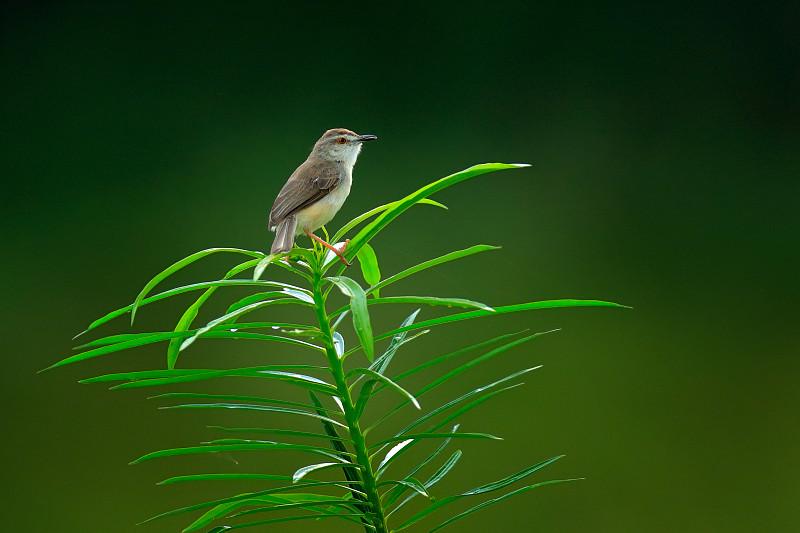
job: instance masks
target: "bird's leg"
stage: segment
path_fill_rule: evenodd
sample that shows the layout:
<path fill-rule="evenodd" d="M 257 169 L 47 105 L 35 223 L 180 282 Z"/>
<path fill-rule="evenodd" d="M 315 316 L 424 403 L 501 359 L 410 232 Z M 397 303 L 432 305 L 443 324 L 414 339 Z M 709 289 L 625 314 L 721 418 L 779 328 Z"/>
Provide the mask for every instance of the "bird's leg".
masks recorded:
<path fill-rule="evenodd" d="M 346 250 L 346 247 L 349 242 L 349 238 L 345 244 L 345 248 L 341 252 L 335 247 L 326 242 L 311 232 L 306 230 L 305 233 L 308 236 L 336 254 L 342 261 L 346 266 L 351 266 L 351 263 L 346 259 L 342 253 Z"/>

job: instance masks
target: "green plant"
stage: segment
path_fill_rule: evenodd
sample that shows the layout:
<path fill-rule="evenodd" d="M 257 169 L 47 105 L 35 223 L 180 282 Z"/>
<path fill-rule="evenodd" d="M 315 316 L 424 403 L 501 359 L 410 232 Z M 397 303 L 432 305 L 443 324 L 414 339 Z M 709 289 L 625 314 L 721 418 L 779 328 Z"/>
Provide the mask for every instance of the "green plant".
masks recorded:
<path fill-rule="evenodd" d="M 321 462 L 296 468 L 293 475 L 265 473 L 218 473 L 173 477 L 161 483 L 222 479 L 263 480 L 265 489 L 165 512 L 151 519 L 200 510 L 202 514 L 183 531 L 196 531 L 228 519 L 230 524 L 212 527 L 211 533 L 293 520 L 345 520 L 369 532 L 401 531 L 455 501 L 509 488 L 560 457 L 552 457 L 495 481 L 452 496 L 435 499 L 431 488 L 460 460 L 461 450 L 443 456 L 446 446 L 459 439 L 499 439 L 490 434 L 458 432 L 457 419 L 466 412 L 519 385 L 518 378 L 535 368 L 526 368 L 424 411 L 422 415 L 389 438 L 370 441 L 371 432 L 409 405 L 421 410 L 419 397 L 497 355 L 536 338 L 545 333 L 510 333 L 459 349 L 451 353 L 415 362 L 418 366 L 392 377 L 387 371 L 397 351 L 437 325 L 526 310 L 571 306 L 617 306 L 612 303 L 588 300 L 550 300 L 492 308 L 482 303 L 464 299 L 423 296 L 388 296 L 383 294 L 392 283 L 428 268 L 497 248 L 483 244 L 448 253 L 382 279 L 376 255 L 368 243 L 392 220 L 415 204 L 424 203 L 445 207 L 427 197 L 444 188 L 482 173 L 528 165 L 482 164 L 438 180 L 397 201 L 369 211 L 346 224 L 330 241 L 337 242 L 356 227 L 366 223 L 350 242 L 345 255 L 358 259 L 367 288 L 342 274 L 345 266 L 319 245 L 311 249 L 294 248 L 289 254 L 271 255 L 233 248 L 218 248 L 200 251 L 177 262 L 150 280 L 131 305 L 112 312 L 90 324 L 88 331 L 129 312 L 132 324 L 141 307 L 185 292 L 202 291 L 171 331 L 111 335 L 80 346 L 80 352 L 57 363 L 50 368 L 161 341 L 167 341 L 166 369 L 118 373 L 87 379 L 83 383 L 120 382 L 114 389 L 178 384 L 230 377 L 260 378 L 266 391 L 275 380 L 306 390 L 307 401 L 225 394 L 170 392 L 156 397 L 190 399 L 197 402 L 172 406 L 177 408 L 238 409 L 303 416 L 321 427 L 322 432 L 274 428 L 215 428 L 226 432 L 247 435 L 271 435 L 289 442 L 243 438 L 222 438 L 200 446 L 163 450 L 145 455 L 133 463 L 166 456 L 240 450 L 293 450 L 324 458 Z M 243 368 L 177 369 L 178 358 L 196 339 L 213 337 L 248 339 L 297 345 L 316 352 L 322 365 L 276 364 Z M 152 295 L 152 290 L 168 277 L 197 260 L 221 252 L 247 257 L 218 280 L 185 285 Z M 411 313 L 396 329 L 376 334 L 371 327 L 370 308 L 382 304 L 443 305 L 460 311 L 417 322 L 419 309 Z M 192 325 L 200 310 L 213 294 L 230 286 L 247 286 L 254 292 L 232 304 L 225 313 L 198 328 Z M 314 313 L 312 324 L 240 321 L 250 313 L 283 304 L 304 306 Z M 389 478 L 389 468 L 411 448 L 428 444 L 436 448 L 405 474 Z M 567 480 L 555 480 L 527 484 L 481 503 L 438 524 L 431 532 L 485 507 L 545 484 Z M 366 423 L 364 412 L 371 399 L 385 390 L 400 396 L 399 404 Z M 411 392 L 408 377 L 446 362 L 456 362 L 465 361 Z M 286 270 L 299 280 L 298 285 L 262 279 L 266 268 Z M 347 351 L 340 327 L 349 314 L 359 344 Z M 395 512 L 416 496 L 429 503 L 416 512 L 398 521 Z M 330 311 L 328 298 L 337 291 L 346 295 L 348 304 Z M 332 470 L 344 479 L 325 480 Z M 253 276 L 240 276 L 252 268 Z M 281 510 L 290 514 L 273 518 Z"/>

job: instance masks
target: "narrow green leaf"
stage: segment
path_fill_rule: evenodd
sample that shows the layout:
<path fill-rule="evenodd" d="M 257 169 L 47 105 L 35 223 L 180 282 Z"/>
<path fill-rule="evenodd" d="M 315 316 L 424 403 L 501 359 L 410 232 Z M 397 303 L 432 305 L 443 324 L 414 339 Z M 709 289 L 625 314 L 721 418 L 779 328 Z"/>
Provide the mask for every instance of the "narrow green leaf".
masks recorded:
<path fill-rule="evenodd" d="M 399 347 L 406 342 L 407 333 L 403 332 L 393 337 L 386 351 L 370 365 L 369 370 L 378 372 L 379 374 L 384 375 L 385 371 Z M 374 388 L 381 381 L 373 379 L 370 380 L 363 384 L 355 405 L 355 416 L 356 420 L 360 419 L 366 407 L 368 400 L 372 397 Z M 418 309 L 403 321 L 403 326 L 412 324 L 420 310 Z M 352 389 L 367 374 L 361 374 L 355 380 L 351 386 Z M 412 340 L 425 332 L 424 331 L 408 339 L 408 341 Z"/>
<path fill-rule="evenodd" d="M 534 334 L 509 342 L 459 366 L 428 384 L 418 391 L 415 396 L 420 396 L 471 368 L 488 360 L 504 352 L 521 344 L 539 337 L 549 332 Z M 388 411 L 364 431 L 367 434 L 384 421 L 397 412 L 409 402 L 403 401 L 394 408 Z M 438 409 L 418 419 L 416 423 L 420 423 L 428 418 L 438 412 Z M 483 388 L 477 389 L 470 394 L 482 391 L 505 380 L 505 378 Z M 409 426 L 402 431 L 407 431 L 414 426 Z M 444 358 L 449 358 L 454 354 L 450 354 Z M 406 373 L 407 377 L 411 371 Z M 401 375 L 397 378 L 405 377 Z"/>
<path fill-rule="evenodd" d="M 231 428 L 219 426 L 206 426 L 210 429 L 214 429 L 227 432 L 240 433 L 258 433 L 271 434 L 288 435 L 304 437 L 325 439 L 330 441 L 353 442 L 348 438 L 343 438 L 336 435 L 333 436 L 308 432 L 281 429 L 263 428 Z M 317 414 L 324 415 L 325 411 L 321 409 Z M 342 451 L 346 451 L 343 447 Z"/>
<path fill-rule="evenodd" d="M 270 367 L 254 367 L 234 369 L 219 370 L 168 377 L 138 380 L 114 386 L 112 389 L 132 388 L 182 383 L 227 377 L 250 377 L 276 379 L 308 389 L 324 393 L 332 396 L 337 394 L 336 388 L 323 380 L 300 374 L 270 370 L 270 368 L 287 367 L 308 367 L 308 365 L 274 365 Z"/>
<path fill-rule="evenodd" d="M 76 354 L 61 360 L 44 370 L 48 370 L 60 366 L 119 351 L 175 338 L 183 338 L 193 333 L 186 332 L 157 332 L 153 333 L 131 334 L 124 337 L 126 340 L 112 344 L 105 344 L 105 339 L 101 340 L 102 344 L 100 347 Z"/>
<path fill-rule="evenodd" d="M 349 257 L 355 256 L 366 243 L 398 216 L 420 200 L 457 183 L 478 175 L 488 172 L 530 166 L 525 164 L 512 164 L 488 163 L 474 166 L 446 177 L 440 179 L 421 188 L 402 199 L 394 202 L 373 221 L 360 231 L 351 241 L 346 252 Z"/>
<path fill-rule="evenodd" d="M 164 485 L 183 482 L 206 481 L 233 480 L 256 480 L 279 481 L 292 482 L 292 476 L 263 474 L 239 473 L 224 473 L 216 474 L 204 474 L 180 476 L 170 478 L 156 484 L 159 485 Z M 269 494 L 276 494 L 285 493 L 303 488 L 318 486 L 326 486 L 344 488 L 349 490 L 345 482 L 337 481 L 329 481 L 308 480 L 302 483 L 293 483 L 288 485 L 266 490 L 258 493 L 263 496 Z M 280 499 L 286 503 L 292 501 L 284 497 Z"/>
<path fill-rule="evenodd" d="M 116 373 L 98 376 L 81 380 L 78 382 L 84 384 L 89 384 L 103 382 L 135 380 L 168 377 L 175 377 L 206 373 L 217 371 L 213 369 L 173 369 L 171 370 L 156 370 Z"/>
<path fill-rule="evenodd" d="M 490 351 L 483 355 L 475 358 L 446 373 L 422 388 L 417 394 L 420 395 L 425 393 L 458 375 L 470 369 L 475 366 L 487 361 L 498 355 L 527 342 L 538 338 L 551 332 L 542 332 L 529 335 L 524 337 L 507 343 Z"/>
<path fill-rule="evenodd" d="M 429 431 L 435 431 L 441 427 L 456 419 L 468 411 L 473 409 L 483 403 L 505 392 L 509 391 L 522 385 L 521 383 L 511 385 L 486 394 L 482 396 L 460 408 L 437 423 Z M 411 425 L 417 425 L 415 423 Z"/>
<path fill-rule="evenodd" d="M 380 382 L 377 380 L 372 379 L 365 382 L 362 386 L 354 406 L 354 413 L 355 420 L 360 420 L 366 407 L 367 403 L 371 397 L 375 385 Z"/>
<path fill-rule="evenodd" d="M 266 440 L 233 438 L 222 438 L 201 443 L 204 445 L 233 445 L 244 444 L 277 444 L 293 446 L 298 445 L 294 443 Z M 322 452 L 330 453 L 330 449 L 322 446 L 308 446 L 309 449 L 315 449 Z M 356 456 L 354 453 L 347 452 L 343 460 L 345 464 L 350 464 L 351 458 Z"/>
<path fill-rule="evenodd" d="M 215 519 L 223 516 L 233 509 L 240 507 L 242 505 L 247 505 L 263 501 L 260 499 L 253 499 L 251 500 L 237 501 L 221 504 L 214 507 L 202 515 L 186 528 L 182 530 L 182 533 L 188 533 L 199 529 L 209 524 Z"/>
<path fill-rule="evenodd" d="M 132 339 L 110 345 L 106 345 L 68 357 L 43 370 L 48 370 L 56 367 L 123 350 L 175 338 L 186 338 L 192 336 L 199 336 L 195 330 L 185 332 L 160 332 L 144 334 Z M 222 331 L 208 329 L 201 334 L 205 338 L 232 338 L 266 340 L 276 341 L 308 347 L 320 351 L 325 351 L 320 346 L 293 338 L 240 331 Z"/>
<path fill-rule="evenodd" d="M 335 331 L 336 330 L 337 330 L 339 326 L 342 321 L 349 313 L 349 311 L 344 311 L 346 312 L 341 313 L 335 321 L 331 326 L 331 330 Z M 325 299 L 327 299 L 327 295 L 325 295 Z"/>
<path fill-rule="evenodd" d="M 182 531 L 186 533 L 198 530 L 235 509 L 245 506 L 272 504 L 268 507 L 237 513 L 232 516 L 240 516 L 246 514 L 295 508 L 313 508 L 319 505 L 333 505 L 348 508 L 352 505 L 346 501 L 336 497 L 316 494 L 283 494 L 279 499 L 273 496 L 262 496 L 224 503 L 217 506 L 208 511 L 189 526 Z M 288 500 L 293 503 L 275 503 Z"/>
<path fill-rule="evenodd" d="M 274 265 L 304 278 L 310 282 L 312 277 L 298 268 L 297 265 L 310 269 L 308 261 L 314 258 L 308 249 L 294 248 L 289 253 L 270 255 L 266 256 L 257 263 L 254 269 L 253 280 L 259 280 L 262 276 L 267 266 Z M 292 261 L 287 259 L 292 256 Z"/>
<path fill-rule="evenodd" d="M 339 242 L 349 230 L 368 219 L 384 211 L 393 206 L 396 202 L 383 205 L 372 209 L 355 218 L 343 226 L 335 235 L 331 240 L 334 242 Z M 447 210 L 447 206 L 436 201 L 424 198 L 416 202 L 419 204 L 426 204 L 435 206 Z"/>
<path fill-rule="evenodd" d="M 236 328 L 226 329 L 231 326 L 226 324 L 223 324 L 210 330 L 201 335 L 204 339 L 212 338 L 229 338 L 271 341 L 293 344 L 324 352 L 324 348 L 315 344 L 297 339 L 287 337 L 257 333 L 253 332 L 241 331 L 242 328 Z M 295 335 L 298 333 L 288 331 L 286 333 Z"/>
<path fill-rule="evenodd" d="M 160 407 L 160 409 L 182 409 L 186 408 L 193 409 L 235 409 L 282 413 L 287 414 L 294 414 L 324 420 L 329 423 L 337 425 L 346 429 L 346 425 L 327 417 L 312 413 L 299 409 L 271 406 L 248 404 L 222 403 L 216 403 L 214 404 L 186 404 Z"/>
<path fill-rule="evenodd" d="M 261 257 L 264 255 L 260 252 L 256 252 L 234 248 L 213 248 L 197 252 L 180 260 L 161 272 L 149 281 L 135 299 L 131 309 L 131 324 L 133 324 L 136 311 L 140 303 L 155 286 L 168 277 L 190 264 L 202 258 L 215 253 L 224 252 L 228 252 L 242 254 L 252 257 Z"/>
<path fill-rule="evenodd" d="M 225 313 L 230 313 L 251 304 L 262 302 L 266 300 L 290 296 L 306 303 L 314 304 L 313 298 L 308 291 L 289 288 L 284 288 L 278 291 L 263 292 L 249 295 L 230 305 Z"/>
<path fill-rule="evenodd" d="M 212 474 L 201 474 L 178 476 L 166 479 L 156 484 L 159 485 L 165 485 L 174 483 L 200 481 L 233 480 L 246 480 L 251 479 L 260 480 L 283 481 L 291 481 L 291 476 L 286 476 L 255 473 L 216 473 Z"/>
<path fill-rule="evenodd" d="M 427 361 L 407 371 L 395 376 L 395 380 L 399 381 L 425 369 L 445 362 L 472 352 L 492 345 L 510 338 L 516 337 L 528 330 L 523 330 L 518 332 L 505 334 L 462 348 L 450 353 Z"/>
<path fill-rule="evenodd" d="M 453 467 L 460 457 L 462 452 L 458 449 L 423 485 L 427 488 L 429 488 L 443 478 L 449 470 Z M 438 456 L 450 442 L 450 439 L 445 439 L 435 451 L 406 475 L 406 478 L 413 476 Z M 401 490 L 393 489 L 385 503 L 385 507 L 388 508 L 404 494 L 405 490 Z M 390 516 L 402 507 L 416 495 L 412 493 L 399 504 L 390 512 L 386 516 Z M 460 425 L 456 423 L 450 433 L 455 433 Z"/>
<path fill-rule="evenodd" d="M 149 522 L 168 517 L 205 508 L 213 507 L 217 505 L 229 502 L 240 501 L 270 493 L 272 490 L 266 490 L 253 493 L 245 493 L 234 496 L 201 503 L 167 511 L 151 517 L 139 523 L 141 525 Z M 275 502 L 287 502 L 288 500 L 279 496 L 273 497 Z"/>
<path fill-rule="evenodd" d="M 401 442 L 396 445 L 389 450 L 382 461 L 380 463 L 375 471 L 377 477 L 382 473 L 385 468 L 389 466 L 394 457 L 399 453 L 407 446 L 413 442 L 413 439 L 409 439 Z"/>
<path fill-rule="evenodd" d="M 139 303 L 138 307 L 158 301 L 162 299 L 197 290 L 213 287 L 242 286 L 273 287 L 283 287 L 303 290 L 296 286 L 280 282 L 268 281 L 257 281 L 237 279 L 230 279 L 196 283 L 171 289 L 144 299 Z M 131 312 L 133 304 L 121 308 L 110 312 L 98 319 L 92 322 L 85 330 L 74 337 L 76 338 L 101 325 L 117 317 L 125 314 Z"/>
<path fill-rule="evenodd" d="M 198 338 L 213 328 L 222 324 L 229 324 L 235 321 L 238 317 L 271 304 L 296 303 L 305 305 L 309 305 L 307 301 L 296 297 L 291 299 L 285 298 L 279 298 L 271 300 L 261 301 L 246 305 L 233 311 L 227 313 L 209 322 L 207 325 L 196 330 L 193 335 L 185 339 L 180 346 L 180 351 L 185 350 L 189 346 Z M 307 292 L 301 290 L 296 293 L 301 294 Z M 283 290 L 288 294 L 288 289 Z"/>
<path fill-rule="evenodd" d="M 406 528 L 444 506 L 464 497 L 498 490 L 523 479 L 534 472 L 553 462 L 563 456 L 557 456 L 525 469 L 500 480 L 484 485 L 460 494 L 441 499 L 429 506 L 410 518 L 402 524 L 394 529 L 394 531 L 399 531 Z"/>
<path fill-rule="evenodd" d="M 211 399 L 236 401 L 243 402 L 260 402 L 278 405 L 285 405 L 309 409 L 310 406 L 301 402 L 297 402 L 260 397 L 237 395 L 196 393 L 188 392 L 172 392 L 152 396 L 147 399 L 182 398 Z M 320 408 L 321 411 L 341 416 L 341 412 L 334 409 L 328 409 Z"/>
<path fill-rule="evenodd" d="M 444 464 L 423 484 L 427 490 L 443 479 L 447 474 L 456 464 L 461 457 L 461 450 L 456 450 Z M 388 516 L 395 512 L 416 496 L 416 494 L 410 494 L 408 497 L 397 505 Z M 386 505 L 391 505 L 387 500 Z"/>
<path fill-rule="evenodd" d="M 445 477 L 458 461 L 462 455 L 462 451 L 458 450 L 451 455 L 451 456 L 425 483 L 426 488 L 429 488 Z"/>
<path fill-rule="evenodd" d="M 174 378 L 205 374 L 210 373 L 234 371 L 255 372 L 269 370 L 304 369 L 317 370 L 326 370 L 327 367 L 308 365 L 271 365 L 269 366 L 250 367 L 238 369 L 191 369 L 153 370 L 129 372 L 109 374 L 81 380 L 80 382 L 85 384 L 101 382 L 130 380 L 131 381 L 159 378 Z"/>
<path fill-rule="evenodd" d="M 249 295 L 235 302 L 228 307 L 226 311 L 226 314 L 237 310 L 252 304 L 261 302 L 279 297 L 283 295 L 283 293 L 279 291 L 272 291 L 268 292 L 261 292 Z"/>
<path fill-rule="evenodd" d="M 338 462 L 328 462 L 326 463 L 322 463 L 314 464 L 299 468 L 292 476 L 292 481 L 296 483 L 306 476 L 307 474 L 317 470 L 333 467 L 340 468 L 342 463 Z"/>
<path fill-rule="evenodd" d="M 318 328 L 311 326 L 299 324 L 272 322 L 237 322 L 234 327 L 239 330 L 248 329 L 271 329 L 277 333 L 284 333 L 289 335 L 313 337 L 320 336 L 321 332 Z M 223 324 L 217 327 L 211 329 L 215 330 L 218 329 L 230 330 L 233 325 L 227 325 Z"/>
<path fill-rule="evenodd" d="M 394 297 L 374 298 L 367 301 L 371 304 L 406 304 L 410 303 L 437 306 L 458 307 L 475 308 L 493 312 L 492 308 L 483 303 L 471 300 L 460 298 L 439 297 L 427 296 L 392 296 Z"/>
<path fill-rule="evenodd" d="M 492 392 L 484 395 L 462 407 L 433 426 L 428 431 L 432 433 L 438 429 L 461 416 L 463 414 L 473 409 L 486 401 L 490 400 L 496 396 L 521 385 L 522 384 L 517 384 Z M 411 424 L 400 433 L 404 433 L 411 428 L 416 427 L 424 421 L 433 416 L 433 413 L 429 413 Z M 407 452 L 412 446 L 417 444 L 418 440 L 413 439 L 411 443 L 402 450 L 402 453 Z M 375 452 L 376 456 L 386 445 Z"/>
<path fill-rule="evenodd" d="M 300 451 L 333 458 L 340 462 L 340 459 L 334 453 L 325 451 L 315 447 L 295 444 L 257 442 L 252 443 L 213 445 L 167 449 L 149 453 L 129 463 L 131 465 L 140 463 L 149 460 L 163 457 L 203 453 L 216 452 L 246 451 L 271 450 L 289 450 Z"/>
<path fill-rule="evenodd" d="M 350 298 L 350 308 L 353 318 L 353 325 L 365 354 L 371 363 L 374 358 L 374 354 L 373 337 L 367 305 L 366 295 L 358 283 L 350 278 L 343 276 L 324 278 L 336 285 L 344 294 Z"/>
<path fill-rule="evenodd" d="M 485 484 L 470 490 L 461 494 L 468 495 L 480 494 L 497 490 L 503 488 L 520 480 L 563 457 L 563 455 L 559 455 L 543 461 L 537 464 L 522 470 L 499 480 Z"/>
<path fill-rule="evenodd" d="M 342 470 L 349 483 L 352 497 L 357 501 L 362 502 L 355 507 L 365 515 L 369 513 L 370 509 L 359 474 L 357 469 L 342 464 Z M 346 448 L 338 437 L 338 433 L 336 429 L 333 425 L 326 423 L 323 419 L 322 423 L 323 429 L 330 438 L 330 444 L 339 454 L 341 460 L 347 460 Z M 313 392 L 309 391 L 312 402 L 315 406 L 318 414 L 322 414 L 322 404 Z"/>
<path fill-rule="evenodd" d="M 382 482 L 376 485 L 379 487 L 384 486 L 388 484 L 404 486 L 425 497 L 430 501 L 436 500 L 430 495 L 426 489 L 418 480 L 411 478 L 412 479 L 400 480 L 391 480 Z"/>
<path fill-rule="evenodd" d="M 405 440 L 440 439 L 456 438 L 479 439 L 504 440 L 502 438 L 494 435 L 483 433 L 426 433 L 408 434 L 400 435 L 380 441 L 369 446 L 369 449 L 378 447 L 388 443 Z"/>
<path fill-rule="evenodd" d="M 219 288 L 215 286 L 207 288 L 198 298 L 182 315 L 174 329 L 177 332 L 187 331 L 196 317 L 201 307 L 214 293 Z M 177 337 L 170 339 L 167 351 L 167 368 L 170 369 L 174 368 L 180 351 L 181 339 Z M 229 279 L 241 272 L 251 267 L 260 260 L 253 259 L 238 265 L 227 272 L 222 279 Z"/>
<path fill-rule="evenodd" d="M 411 267 L 385 279 L 378 283 L 374 284 L 366 291 L 368 294 L 378 290 L 388 285 L 413 274 L 447 262 L 452 261 L 478 253 L 486 251 L 499 250 L 501 247 L 486 245 L 476 245 L 469 248 L 452 252 L 436 258 L 432 259 Z"/>
<path fill-rule="evenodd" d="M 264 257 L 255 265 L 253 279 L 255 281 L 259 280 L 264 271 L 268 265 L 277 259 L 280 259 L 284 254 L 269 254 Z"/>
<path fill-rule="evenodd" d="M 427 328 L 447 323 L 483 317 L 530 310 L 565 307 L 588 306 L 597 306 L 625 308 L 622 305 L 608 302 L 592 300 L 570 300 L 551 300 L 525 303 L 499 307 L 495 308 L 491 311 L 480 309 L 446 316 L 419 322 L 409 326 L 386 332 L 374 337 L 374 342 L 389 337 L 401 332 Z M 344 358 L 358 350 L 358 346 L 344 353 Z"/>
<path fill-rule="evenodd" d="M 325 420 L 325 413 L 333 411 L 325 408 L 314 393 L 313 391 L 309 390 L 309 394 L 315 409 L 316 413 L 322 417 L 320 419 L 324 430 L 329 440 L 331 445 L 340 454 L 343 460 L 348 452 L 342 441 L 353 442 L 349 439 L 343 439 L 339 437 L 339 434 L 336 428 Z M 354 472 L 350 472 L 344 471 L 347 480 L 352 481 L 356 479 L 356 477 L 351 478 L 348 474 L 354 474 Z"/>
<path fill-rule="evenodd" d="M 348 379 L 357 374 L 363 374 L 373 379 L 382 383 L 395 390 L 405 397 L 407 401 L 412 403 L 417 409 L 422 409 L 414 396 L 389 378 L 385 376 L 367 368 L 357 368 L 349 371 L 345 379 Z"/>
<path fill-rule="evenodd" d="M 367 244 L 365 244 L 357 255 L 361 268 L 364 279 L 368 285 L 373 285 L 380 283 L 381 275 L 376 254 L 371 246 Z"/>
<path fill-rule="evenodd" d="M 340 359 L 344 353 L 345 349 L 345 342 L 343 337 L 338 331 L 333 331 L 332 334 L 333 347 L 337 355 Z"/>
<path fill-rule="evenodd" d="M 274 493 L 276 489 L 272 489 L 253 493 L 246 493 L 235 496 L 197 504 L 161 513 L 142 522 L 139 525 L 163 518 L 210 507 L 228 502 L 241 501 L 260 497 L 259 503 L 290 504 L 293 500 L 287 497 L 289 495 L 277 496 L 269 496 L 270 493 Z M 344 517 L 345 515 L 338 514 L 324 509 L 311 507 L 310 509 L 327 516 L 311 515 L 312 518 L 336 517 Z M 324 497 L 320 495 L 313 495 L 319 498 Z M 230 529 L 241 527 L 237 525 Z"/>
<path fill-rule="evenodd" d="M 404 428 L 397 436 L 398 438 L 403 434 L 418 426 L 428 420 L 436 416 L 442 412 L 474 396 L 486 393 L 496 386 L 503 383 L 516 378 L 530 371 L 541 368 L 541 365 L 536 367 L 526 369 L 511 374 L 503 378 L 486 385 L 479 387 L 448 402 L 433 410 L 419 418 Z M 519 384 L 502 389 L 504 391 L 519 385 Z M 440 427 L 444 424 L 440 423 L 436 425 Z"/>
<path fill-rule="evenodd" d="M 449 208 L 444 204 L 434 200 L 432 200 L 428 198 L 423 198 L 416 203 L 419 204 L 426 204 L 438 207 L 445 210 L 449 210 Z"/>
<path fill-rule="evenodd" d="M 492 308 L 480 302 L 459 298 L 451 298 L 427 296 L 392 296 L 394 297 L 373 298 L 367 299 L 367 305 L 392 304 L 418 304 L 434 306 L 460 307 L 493 311 Z M 349 306 L 345 306 L 331 313 L 329 316 L 334 316 L 349 309 Z"/>
<path fill-rule="evenodd" d="M 138 339 L 165 332 L 148 332 L 144 333 L 117 334 L 108 336 L 91 341 L 73 348 L 75 351 L 98 346 L 105 346 L 127 341 Z"/>
<path fill-rule="evenodd" d="M 362 514 L 344 514 L 340 513 L 336 514 L 332 513 L 328 515 L 316 515 L 293 516 L 247 523 L 238 524 L 231 526 L 218 526 L 208 531 L 208 533 L 223 533 L 230 530 L 252 527 L 299 520 L 323 520 L 331 518 L 341 518 L 345 519 L 351 517 L 362 517 Z M 372 526 L 368 526 L 373 530 L 376 529 Z"/>
<path fill-rule="evenodd" d="M 330 508 L 338 508 L 350 510 L 354 510 L 357 505 L 353 500 L 339 497 L 320 494 L 292 494 L 286 493 L 281 496 L 290 500 L 294 503 L 285 503 L 268 507 L 264 507 L 240 511 L 231 515 L 232 518 L 251 514 L 294 509 L 303 509 L 331 516 L 336 516 L 336 510 Z"/>
<path fill-rule="evenodd" d="M 373 362 L 369 367 L 370 370 L 373 370 L 381 374 L 385 374 L 385 371 L 395 354 L 398 348 L 404 343 L 407 336 L 407 332 L 401 332 L 393 337 L 384 353 Z M 407 326 L 413 323 L 421 309 L 417 309 L 402 322 L 401 327 Z M 353 386 L 366 376 L 362 374 L 354 381 Z M 413 340 L 416 336 L 409 339 Z M 371 388 L 369 392 L 371 393 Z"/>
<path fill-rule="evenodd" d="M 407 332 L 402 332 L 393 336 L 386 350 L 376 363 L 377 367 L 370 366 L 370 369 L 376 371 L 381 374 L 384 374 L 386 369 L 390 363 L 398 349 L 405 341 L 407 336 Z M 401 327 L 405 327 L 412 324 L 421 310 L 420 309 L 416 309 L 402 322 Z"/>
<path fill-rule="evenodd" d="M 305 290 L 301 290 L 285 288 L 283 291 L 283 293 L 302 301 L 311 305 L 315 305 L 314 299 L 311 293 Z"/>
<path fill-rule="evenodd" d="M 547 485 L 579 480 L 581 478 L 574 478 L 572 479 L 568 479 L 550 480 L 538 483 L 517 489 L 500 497 L 483 502 L 449 519 L 430 530 L 430 533 L 432 533 L 457 520 L 484 508 L 509 498 L 523 493 L 535 488 Z"/>

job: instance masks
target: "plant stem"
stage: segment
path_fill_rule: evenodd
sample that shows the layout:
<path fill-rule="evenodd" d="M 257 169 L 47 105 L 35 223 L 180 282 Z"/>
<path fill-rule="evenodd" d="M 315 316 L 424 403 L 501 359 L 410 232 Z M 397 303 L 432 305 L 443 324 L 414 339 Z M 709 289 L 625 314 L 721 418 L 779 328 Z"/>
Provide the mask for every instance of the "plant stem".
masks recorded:
<path fill-rule="evenodd" d="M 361 485 L 373 512 L 370 520 L 375 528 L 376 533 L 386 533 L 388 529 L 376 486 L 376 479 L 369 459 L 364 435 L 359 425 L 354 405 L 345 378 L 343 365 L 335 349 L 329 320 L 325 308 L 325 299 L 322 293 L 322 282 L 320 269 L 315 268 L 314 277 L 312 283 L 314 302 L 320 330 L 323 336 L 328 361 L 342 405 L 356 457 L 356 462 L 360 465 Z"/>

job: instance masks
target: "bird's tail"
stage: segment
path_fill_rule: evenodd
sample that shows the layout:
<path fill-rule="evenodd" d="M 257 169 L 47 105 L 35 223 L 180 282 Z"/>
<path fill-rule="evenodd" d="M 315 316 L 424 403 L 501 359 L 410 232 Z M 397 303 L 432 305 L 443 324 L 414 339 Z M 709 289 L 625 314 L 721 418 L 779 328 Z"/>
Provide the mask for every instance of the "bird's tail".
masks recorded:
<path fill-rule="evenodd" d="M 293 247 L 296 227 L 297 223 L 296 216 L 292 215 L 279 223 L 275 228 L 276 235 L 271 248 L 271 253 L 273 254 L 291 251 L 292 247 Z"/>

